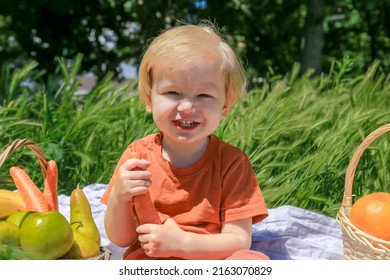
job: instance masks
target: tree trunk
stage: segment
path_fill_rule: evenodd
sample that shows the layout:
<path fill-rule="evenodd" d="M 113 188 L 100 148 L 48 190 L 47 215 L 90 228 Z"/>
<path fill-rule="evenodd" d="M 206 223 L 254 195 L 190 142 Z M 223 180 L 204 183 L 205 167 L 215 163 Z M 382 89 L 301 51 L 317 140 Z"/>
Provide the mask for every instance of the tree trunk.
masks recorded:
<path fill-rule="evenodd" d="M 307 14 L 305 22 L 303 43 L 303 47 L 301 53 L 301 67 L 300 72 L 301 74 L 305 73 L 308 69 L 313 69 L 314 71 L 313 75 L 317 75 L 321 73 L 322 67 L 322 50 L 324 41 L 323 28 L 322 26 L 325 13 L 325 7 L 326 5 L 325 0 L 307 0 Z"/>

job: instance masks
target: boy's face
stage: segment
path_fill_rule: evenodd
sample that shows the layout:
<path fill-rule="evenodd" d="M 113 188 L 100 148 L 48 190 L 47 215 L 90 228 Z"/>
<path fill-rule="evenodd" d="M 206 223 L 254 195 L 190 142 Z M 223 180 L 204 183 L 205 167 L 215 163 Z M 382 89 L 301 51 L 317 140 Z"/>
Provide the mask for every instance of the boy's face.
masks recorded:
<path fill-rule="evenodd" d="M 152 113 L 155 122 L 157 126 L 164 134 L 165 144 L 168 140 L 172 143 L 203 144 L 207 142 L 207 137 L 214 132 L 222 119 L 226 116 L 228 109 L 225 105 L 225 79 L 216 60 L 212 57 L 203 56 L 195 60 L 186 62 L 180 61 L 173 61 L 168 64 L 159 64 L 152 67 L 152 87 L 151 100 L 147 107 L 148 112 Z"/>

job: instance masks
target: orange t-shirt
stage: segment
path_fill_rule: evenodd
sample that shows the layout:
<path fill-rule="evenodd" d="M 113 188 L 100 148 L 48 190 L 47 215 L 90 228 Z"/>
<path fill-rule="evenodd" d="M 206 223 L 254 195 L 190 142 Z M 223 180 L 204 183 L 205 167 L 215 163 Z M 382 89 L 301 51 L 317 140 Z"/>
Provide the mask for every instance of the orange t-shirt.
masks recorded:
<path fill-rule="evenodd" d="M 206 234 L 220 233 L 222 224 L 231 221 L 252 217 L 252 223 L 257 223 L 269 215 L 259 186 L 248 157 L 239 149 L 222 141 L 214 135 L 210 135 L 210 141 L 205 153 L 201 159 L 188 168 L 176 168 L 164 159 L 161 152 L 162 148 L 161 143 L 162 133 L 147 136 L 130 144 L 121 157 L 101 201 L 107 205 L 111 188 L 115 183 L 118 168 L 129 158 L 130 152 L 136 151 L 145 159 L 151 163 L 150 167 L 152 184 L 149 188 L 150 196 L 163 223 L 170 216 L 183 230 Z"/>

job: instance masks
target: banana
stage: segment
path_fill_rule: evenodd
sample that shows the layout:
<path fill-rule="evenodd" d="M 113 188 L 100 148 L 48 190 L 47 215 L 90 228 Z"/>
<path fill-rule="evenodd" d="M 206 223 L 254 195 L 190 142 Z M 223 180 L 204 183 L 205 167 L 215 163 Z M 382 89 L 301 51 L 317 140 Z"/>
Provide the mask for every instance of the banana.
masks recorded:
<path fill-rule="evenodd" d="M 3 219 L 14 213 L 19 211 L 26 210 L 26 207 L 24 202 L 22 198 L 19 193 L 4 189 L 0 189 L 0 219 Z"/>
<path fill-rule="evenodd" d="M 9 198 L 9 199 L 13 199 L 20 202 L 20 203 L 24 203 L 22 198 L 20 194 L 17 192 L 5 189 L 0 189 L 0 197 Z"/>

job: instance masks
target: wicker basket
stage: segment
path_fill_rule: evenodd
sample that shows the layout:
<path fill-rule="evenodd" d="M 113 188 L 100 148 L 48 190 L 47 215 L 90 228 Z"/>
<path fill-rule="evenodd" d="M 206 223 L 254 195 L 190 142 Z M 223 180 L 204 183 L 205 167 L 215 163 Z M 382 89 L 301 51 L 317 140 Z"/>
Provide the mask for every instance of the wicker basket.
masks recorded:
<path fill-rule="evenodd" d="M 0 155 L 0 168 L 12 153 L 16 151 L 16 150 L 25 146 L 29 148 L 34 152 L 37 157 L 39 161 L 43 176 L 45 176 L 47 167 L 47 163 L 46 158 L 42 149 L 36 144 L 32 140 L 26 139 L 17 139 L 12 142 Z"/>
<path fill-rule="evenodd" d="M 47 161 L 45 155 L 43 151 L 34 141 L 27 139 L 15 139 L 0 155 L 0 168 L 12 153 L 19 149 L 23 147 L 27 147 L 32 150 L 37 157 L 39 161 L 42 173 L 45 178 L 47 167 Z M 91 260 L 109 260 L 111 256 L 111 252 L 107 249 L 102 247 L 98 256 L 88 259 Z"/>
<path fill-rule="evenodd" d="M 91 258 L 87 259 L 90 260 L 110 260 L 112 254 L 113 253 L 106 248 L 102 247 L 101 246 L 100 254 L 98 256 Z"/>
<path fill-rule="evenodd" d="M 343 233 L 344 253 L 344 258 L 351 260 L 386 260 L 390 259 L 390 242 L 373 236 L 364 232 L 355 226 L 350 222 L 349 215 L 353 203 L 352 200 L 352 186 L 355 173 L 360 158 L 365 150 L 372 142 L 385 133 L 390 131 L 390 124 L 388 124 L 380 127 L 368 135 L 356 150 L 348 166 L 345 177 L 345 187 L 342 205 L 337 214 L 336 219 L 340 225 Z"/>

